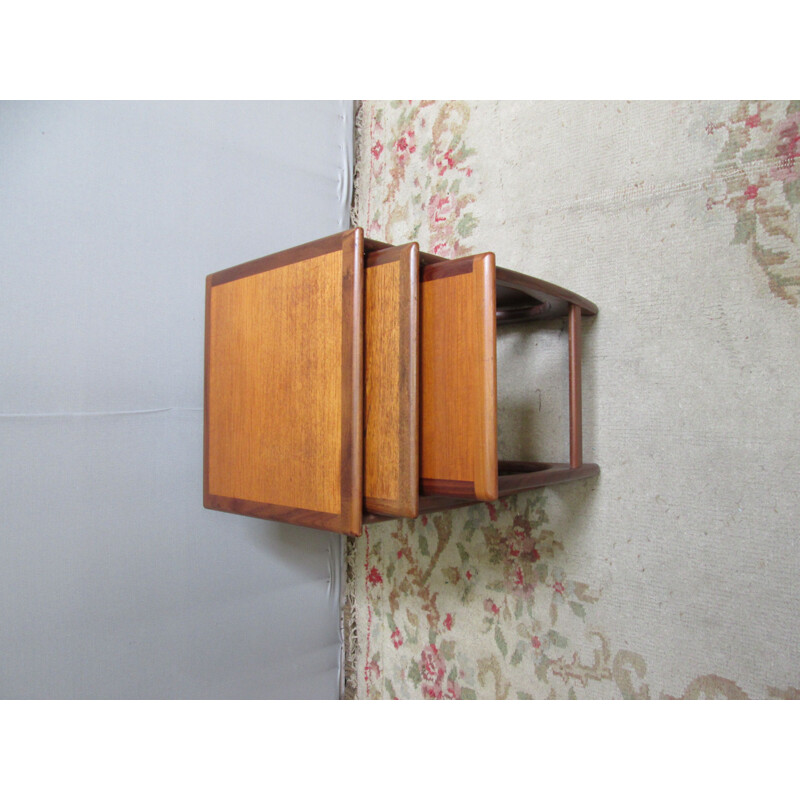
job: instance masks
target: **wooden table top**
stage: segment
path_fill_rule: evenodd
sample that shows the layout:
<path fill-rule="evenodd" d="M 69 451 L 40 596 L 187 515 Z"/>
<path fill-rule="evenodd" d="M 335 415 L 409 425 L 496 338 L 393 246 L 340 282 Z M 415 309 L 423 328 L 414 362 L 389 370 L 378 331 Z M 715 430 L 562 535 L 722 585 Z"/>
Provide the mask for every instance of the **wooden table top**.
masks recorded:
<path fill-rule="evenodd" d="M 580 464 L 580 316 L 597 314 L 595 304 L 558 286 L 496 266 L 493 252 L 451 260 L 420 252 L 417 242 L 396 247 L 364 238 L 362 229 L 357 228 L 208 275 L 206 294 L 204 501 L 205 507 L 359 536 L 363 518 L 416 517 L 420 512 L 478 501 L 490 501 L 513 491 L 597 474 L 597 465 Z M 570 315 L 570 464 L 498 463 L 496 325 L 550 319 Z"/>
<path fill-rule="evenodd" d="M 364 258 L 363 231 L 355 229 L 215 273 L 207 277 L 206 314 L 204 501 L 205 507 L 356 535 L 360 533 L 362 509 L 362 447 L 363 327 L 362 322 Z"/>
<path fill-rule="evenodd" d="M 418 380 L 419 358 L 418 290 L 419 286 L 419 247 L 416 242 L 396 247 L 387 247 L 367 254 L 365 280 L 365 351 L 364 366 L 365 388 L 364 431 L 364 504 L 366 511 L 384 515 L 412 518 L 418 516 L 419 484 L 419 403 Z"/>
<path fill-rule="evenodd" d="M 421 279 L 421 451 L 420 483 L 423 494 L 452 496 L 486 500 L 498 499 L 496 353 L 496 283 L 494 253 L 487 253 L 454 260 L 433 262 L 424 266 Z"/>

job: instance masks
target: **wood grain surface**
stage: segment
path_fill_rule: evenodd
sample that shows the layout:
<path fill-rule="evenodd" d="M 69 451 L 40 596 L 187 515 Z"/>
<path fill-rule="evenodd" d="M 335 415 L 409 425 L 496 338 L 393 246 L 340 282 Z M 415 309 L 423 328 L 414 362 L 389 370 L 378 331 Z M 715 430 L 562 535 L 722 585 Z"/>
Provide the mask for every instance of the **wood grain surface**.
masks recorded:
<path fill-rule="evenodd" d="M 363 233 L 357 229 L 209 276 L 207 283 L 205 443 L 205 503 L 208 507 L 359 535 L 361 518 Z"/>
<path fill-rule="evenodd" d="M 423 266 L 420 289 L 421 307 L 421 400 L 420 417 L 421 489 L 423 494 L 469 497 L 479 500 L 492 500 L 498 497 L 495 261 L 492 253 L 466 258 Z"/>
<path fill-rule="evenodd" d="M 365 392 L 364 407 L 364 505 L 369 512 L 413 518 L 418 514 L 419 480 L 418 389 L 419 345 L 418 326 L 419 247 L 415 242 L 403 246 L 378 250 L 367 254 L 365 266 L 364 369 Z"/>

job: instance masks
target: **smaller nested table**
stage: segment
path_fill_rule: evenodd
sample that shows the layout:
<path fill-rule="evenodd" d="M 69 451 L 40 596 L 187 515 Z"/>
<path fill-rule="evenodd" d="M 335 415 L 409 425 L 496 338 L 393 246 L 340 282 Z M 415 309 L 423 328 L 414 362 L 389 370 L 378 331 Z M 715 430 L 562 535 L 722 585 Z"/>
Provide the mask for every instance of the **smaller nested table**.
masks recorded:
<path fill-rule="evenodd" d="M 595 304 L 559 287 L 496 266 L 492 252 L 452 261 L 421 252 L 416 242 L 397 246 L 365 239 L 358 228 L 207 276 L 206 304 L 204 504 L 210 508 L 358 535 L 363 523 L 450 508 L 597 474 L 598 465 L 581 463 L 581 317 L 598 313 Z M 569 318 L 570 455 L 568 463 L 499 462 L 497 448 L 496 325 L 559 318 Z"/>

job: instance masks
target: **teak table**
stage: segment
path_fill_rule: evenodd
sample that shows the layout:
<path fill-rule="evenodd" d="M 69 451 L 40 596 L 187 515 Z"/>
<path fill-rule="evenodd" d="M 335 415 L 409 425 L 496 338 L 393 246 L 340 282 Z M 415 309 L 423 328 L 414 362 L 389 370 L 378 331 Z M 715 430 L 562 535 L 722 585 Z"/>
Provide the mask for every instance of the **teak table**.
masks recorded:
<path fill-rule="evenodd" d="M 597 314 L 596 306 L 578 295 L 523 274 L 496 267 L 493 252 L 452 260 L 422 253 L 415 242 L 396 247 L 364 238 L 362 229 L 356 228 L 209 275 L 206 286 L 206 323 L 204 445 L 204 505 L 209 508 L 355 535 L 361 534 L 362 524 L 490 500 L 528 489 L 597 475 L 599 466 L 581 462 L 581 316 Z M 496 325 L 569 317 L 570 457 L 567 463 L 497 461 Z"/>

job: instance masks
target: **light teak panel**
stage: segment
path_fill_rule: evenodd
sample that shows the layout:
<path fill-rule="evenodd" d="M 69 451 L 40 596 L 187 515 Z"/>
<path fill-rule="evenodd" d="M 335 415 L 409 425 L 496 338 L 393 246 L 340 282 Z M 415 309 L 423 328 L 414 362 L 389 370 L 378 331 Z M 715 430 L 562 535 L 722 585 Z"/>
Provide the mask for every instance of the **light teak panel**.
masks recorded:
<path fill-rule="evenodd" d="M 421 469 L 421 486 L 423 494 L 492 500 L 498 498 L 496 363 L 496 307 L 494 254 L 489 254 L 426 265 L 423 269 L 420 288 L 421 306 Z"/>
<path fill-rule="evenodd" d="M 205 500 L 207 507 L 354 534 L 360 533 L 361 505 L 361 326 L 363 239 L 358 229 L 209 276 L 207 287 Z"/>
<path fill-rule="evenodd" d="M 366 255 L 365 287 L 364 358 L 365 394 L 364 506 L 369 512 L 413 518 L 418 514 L 419 473 L 418 414 L 418 318 L 419 246 L 414 243 L 400 247 L 386 248 Z"/>

